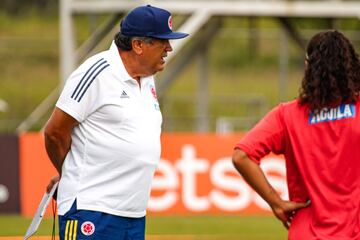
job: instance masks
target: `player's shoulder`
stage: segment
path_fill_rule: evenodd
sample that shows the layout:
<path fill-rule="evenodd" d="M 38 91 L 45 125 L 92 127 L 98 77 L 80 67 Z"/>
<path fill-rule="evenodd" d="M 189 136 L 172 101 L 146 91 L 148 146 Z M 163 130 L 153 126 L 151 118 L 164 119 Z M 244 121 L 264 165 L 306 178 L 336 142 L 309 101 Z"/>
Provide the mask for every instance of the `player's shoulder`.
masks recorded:
<path fill-rule="evenodd" d="M 101 76 L 105 76 L 109 69 L 110 63 L 108 59 L 107 54 L 106 55 L 104 51 L 100 53 L 95 55 L 91 57 L 90 57 L 81 64 L 71 75 L 68 80 L 77 82 L 82 81 L 93 81 Z"/>
<path fill-rule="evenodd" d="M 106 51 L 102 52 L 101 52 L 85 60 L 79 67 L 79 71 L 84 72 L 92 71 L 93 72 L 101 71 L 101 69 L 106 69 L 109 65 L 110 67 L 110 62 L 106 53 Z"/>
<path fill-rule="evenodd" d="M 298 122 L 302 119 L 306 118 L 309 112 L 308 106 L 300 103 L 298 99 L 294 100 L 279 104 L 279 113 L 286 123 L 287 122 Z"/>
<path fill-rule="evenodd" d="M 276 115 L 282 116 L 282 118 L 286 116 L 291 115 L 289 116 L 296 114 L 301 111 L 302 107 L 299 103 L 298 99 L 280 103 L 275 107 L 272 109 L 272 113 Z"/>
<path fill-rule="evenodd" d="M 286 109 L 295 109 L 299 107 L 300 105 L 298 99 L 296 99 L 289 101 L 280 103 L 278 106 L 279 108 Z"/>
<path fill-rule="evenodd" d="M 73 72 L 69 77 L 66 82 L 66 84 L 70 84 L 71 85 L 88 82 L 97 82 L 96 78 L 97 79 L 102 76 L 107 76 L 107 74 L 106 74 L 108 70 L 110 65 L 106 52 L 102 52 L 88 58 L 75 70 Z"/>

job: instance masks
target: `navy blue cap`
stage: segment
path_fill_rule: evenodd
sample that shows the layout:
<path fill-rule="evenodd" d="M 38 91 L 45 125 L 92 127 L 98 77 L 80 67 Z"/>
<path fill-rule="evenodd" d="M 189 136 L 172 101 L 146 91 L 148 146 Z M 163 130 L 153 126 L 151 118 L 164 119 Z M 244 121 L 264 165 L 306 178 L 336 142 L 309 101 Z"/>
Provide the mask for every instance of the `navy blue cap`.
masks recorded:
<path fill-rule="evenodd" d="M 121 25 L 121 33 L 126 36 L 135 37 L 133 36 L 142 37 L 150 37 L 162 39 L 180 39 L 189 35 L 187 33 L 177 32 L 172 32 L 172 18 L 171 13 L 163 9 L 148 5 L 138 7 L 129 12 L 127 16 L 122 20 Z"/>

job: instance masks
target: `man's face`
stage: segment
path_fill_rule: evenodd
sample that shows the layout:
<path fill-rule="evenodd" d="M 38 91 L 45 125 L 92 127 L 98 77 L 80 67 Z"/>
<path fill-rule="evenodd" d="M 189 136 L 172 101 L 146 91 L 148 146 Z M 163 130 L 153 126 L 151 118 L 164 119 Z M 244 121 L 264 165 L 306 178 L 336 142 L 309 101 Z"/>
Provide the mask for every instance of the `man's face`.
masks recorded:
<path fill-rule="evenodd" d="M 143 47 L 142 62 L 145 71 L 150 75 L 152 75 L 159 71 L 163 71 L 165 64 L 165 58 L 167 57 L 167 53 L 172 51 L 172 48 L 169 42 L 169 40 L 163 39 L 152 39 L 152 41 L 150 42 L 146 42 Z"/>

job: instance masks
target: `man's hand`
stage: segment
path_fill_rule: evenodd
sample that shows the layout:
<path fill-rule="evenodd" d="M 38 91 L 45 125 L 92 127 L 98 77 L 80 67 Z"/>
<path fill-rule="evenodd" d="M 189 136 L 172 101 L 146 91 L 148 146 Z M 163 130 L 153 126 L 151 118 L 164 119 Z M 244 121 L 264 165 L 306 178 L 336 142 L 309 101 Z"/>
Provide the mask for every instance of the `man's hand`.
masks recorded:
<path fill-rule="evenodd" d="M 279 195 L 275 190 L 270 184 L 261 168 L 252 160 L 248 156 L 245 152 L 237 148 L 234 152 L 232 160 L 235 167 L 249 185 L 269 204 L 273 211 L 276 217 L 282 222 L 284 226 L 288 229 L 293 218 L 297 210 L 308 206 L 308 203 L 301 203 L 289 201 L 285 201 L 281 199 Z"/>
<path fill-rule="evenodd" d="M 46 189 L 46 192 L 49 193 L 50 193 L 50 192 L 52 188 L 55 184 L 55 183 L 59 182 L 60 178 L 60 176 L 56 175 L 58 176 L 53 176 L 50 181 Z"/>
<path fill-rule="evenodd" d="M 299 209 L 307 207 L 309 205 L 309 201 L 308 203 L 301 203 L 290 201 L 282 201 L 276 206 L 271 206 L 273 211 L 275 215 L 283 224 L 285 228 L 289 229 L 291 222 L 294 216 Z"/>

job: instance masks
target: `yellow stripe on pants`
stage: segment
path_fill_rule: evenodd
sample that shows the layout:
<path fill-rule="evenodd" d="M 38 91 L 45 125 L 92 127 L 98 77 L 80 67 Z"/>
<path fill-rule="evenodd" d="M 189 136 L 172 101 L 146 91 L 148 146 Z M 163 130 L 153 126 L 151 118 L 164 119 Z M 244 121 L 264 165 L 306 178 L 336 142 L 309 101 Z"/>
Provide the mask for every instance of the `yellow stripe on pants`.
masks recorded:
<path fill-rule="evenodd" d="M 66 227 L 64 236 L 64 240 L 68 240 L 68 233 L 70 221 L 68 220 L 66 223 Z"/>
<path fill-rule="evenodd" d="M 75 220 L 74 223 L 74 231 L 73 240 L 76 240 L 77 232 L 77 230 L 78 220 Z"/>
<path fill-rule="evenodd" d="M 69 240 L 72 240 L 73 232 L 73 225 L 74 221 L 72 220 L 70 221 L 69 234 Z"/>

